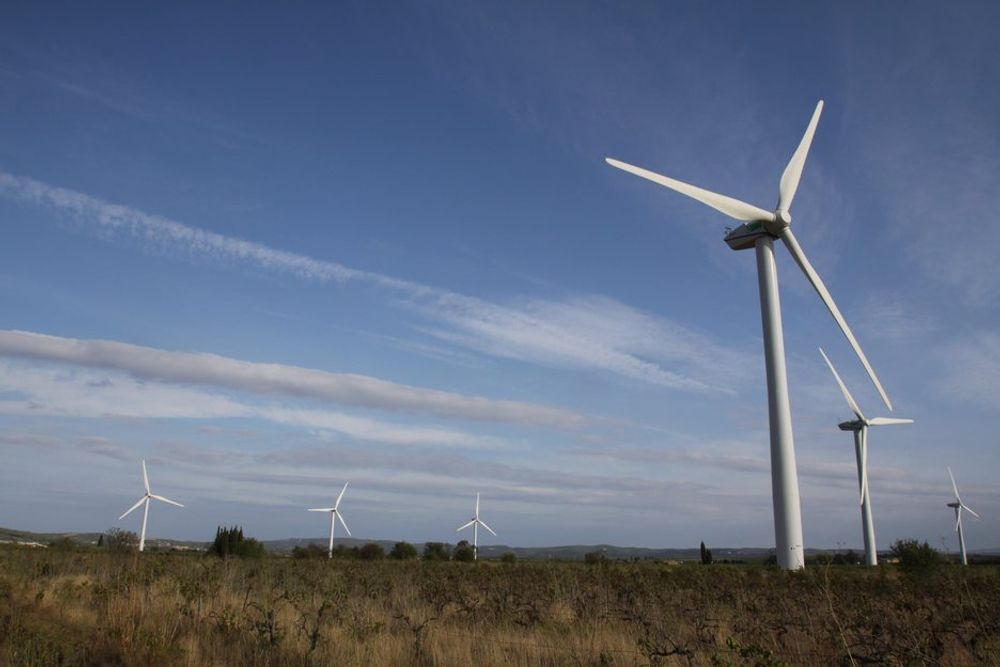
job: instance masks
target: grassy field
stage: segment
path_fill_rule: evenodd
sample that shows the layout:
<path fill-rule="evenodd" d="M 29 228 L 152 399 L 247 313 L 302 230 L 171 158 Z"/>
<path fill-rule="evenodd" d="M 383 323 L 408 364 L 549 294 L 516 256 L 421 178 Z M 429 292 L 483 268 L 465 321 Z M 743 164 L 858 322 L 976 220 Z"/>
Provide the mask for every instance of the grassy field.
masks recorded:
<path fill-rule="evenodd" d="M 792 574 L 759 566 L 549 563 L 295 560 L 271 557 L 255 560 L 223 560 L 198 554 L 148 553 L 141 556 L 90 550 L 1 547 L 0 552 L 0 657 L 11 665 L 469 665 L 738 665 L 897 664 L 968 665 L 1000 664 L 1000 568 L 941 566 L 929 572 L 907 574 L 889 566 L 870 571 L 859 567 L 823 566 Z"/>

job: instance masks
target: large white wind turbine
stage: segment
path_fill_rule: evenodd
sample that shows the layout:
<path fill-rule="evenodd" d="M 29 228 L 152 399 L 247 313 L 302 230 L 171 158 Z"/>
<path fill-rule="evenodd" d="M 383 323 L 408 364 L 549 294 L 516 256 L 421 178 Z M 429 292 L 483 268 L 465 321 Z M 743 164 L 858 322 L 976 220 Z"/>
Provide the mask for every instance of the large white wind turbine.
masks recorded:
<path fill-rule="evenodd" d="M 486 523 L 481 520 L 479 515 L 480 503 L 480 495 L 478 492 L 477 495 L 475 513 L 471 520 L 457 529 L 456 532 L 459 532 L 471 526 L 473 527 L 474 533 L 474 539 L 473 543 L 474 551 L 474 560 L 478 560 L 478 527 L 481 525 L 488 531 L 496 537 L 496 534 Z"/>
<path fill-rule="evenodd" d="M 952 483 L 955 499 L 952 503 L 947 503 L 947 507 L 951 507 L 955 510 L 956 524 L 956 529 L 959 538 L 960 548 L 961 562 L 963 566 L 968 564 L 963 528 L 961 517 L 961 512 L 963 509 L 969 512 L 978 519 L 981 518 L 977 513 L 962 502 L 955 479 L 949 466 L 948 471 Z"/>
<path fill-rule="evenodd" d="M 335 526 L 338 519 L 349 536 L 351 535 L 350 531 L 339 510 L 339 505 L 346 491 L 349 482 L 346 482 L 336 501 L 334 507 L 309 509 L 308 511 L 319 512 L 330 512 L 330 530 L 328 552 L 328 558 L 332 558 L 334 538 Z"/>
<path fill-rule="evenodd" d="M 822 348 L 819 348 L 820 353 L 834 376 L 846 401 L 855 415 L 855 420 L 839 423 L 840 430 L 853 432 L 858 470 L 866 564 L 870 566 L 877 566 L 877 551 L 872 516 L 868 482 L 868 462 L 867 433 L 870 426 L 905 424 L 913 423 L 912 419 L 878 417 L 870 419 L 866 418 Z"/>
<path fill-rule="evenodd" d="M 145 493 L 135 504 L 122 515 L 118 518 L 121 520 L 141 505 L 144 505 L 143 517 L 140 537 L 139 552 L 144 551 L 145 538 L 150 500 L 155 499 L 180 507 L 184 506 L 179 503 L 162 496 L 153 494 L 151 492 L 145 461 L 142 459 L 142 468 Z"/>
<path fill-rule="evenodd" d="M 788 392 L 777 277 L 773 245 L 776 238 L 782 241 L 833 317 L 864 366 L 883 400 L 891 411 L 891 404 L 874 371 L 824 284 L 803 252 L 790 228 L 790 209 L 823 106 L 820 100 L 803 137 L 780 179 L 778 204 L 773 212 L 607 157 L 608 164 L 686 195 L 744 223 L 726 234 L 725 241 L 734 251 L 755 247 L 757 264 L 768 391 L 771 452 L 772 492 L 775 520 L 776 555 L 779 565 L 790 570 L 805 567 L 800 505 Z"/>

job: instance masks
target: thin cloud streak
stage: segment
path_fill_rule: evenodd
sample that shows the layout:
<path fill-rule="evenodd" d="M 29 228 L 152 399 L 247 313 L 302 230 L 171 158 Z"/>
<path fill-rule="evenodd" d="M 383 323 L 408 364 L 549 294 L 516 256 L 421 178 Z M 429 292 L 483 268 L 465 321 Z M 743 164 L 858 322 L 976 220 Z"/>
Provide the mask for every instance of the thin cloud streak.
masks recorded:
<path fill-rule="evenodd" d="M 736 356 L 705 336 L 603 297 L 584 297 L 566 303 L 534 301 L 518 306 L 506 306 L 425 285 L 277 249 L 262 244 L 203 230 L 64 188 L 0 171 L 0 194 L 19 202 L 49 208 L 102 232 L 125 235 L 161 250 L 180 251 L 196 257 L 247 264 L 262 270 L 288 274 L 306 281 L 367 284 L 401 294 L 413 310 L 453 329 L 424 328 L 429 335 L 483 353 L 550 366 L 575 367 L 614 373 L 635 380 L 684 391 L 732 393 L 732 377 L 718 370 L 726 366 L 717 360 Z M 655 329 L 652 339 L 637 338 L 628 325 L 637 325 L 647 330 Z M 679 368 L 671 371 L 656 362 L 667 362 Z"/>
<path fill-rule="evenodd" d="M 536 404 L 466 395 L 399 384 L 364 375 L 336 373 L 287 365 L 248 362 L 211 354 L 168 351 L 105 340 L 81 340 L 20 331 L 0 331 L 0 355 L 124 372 L 137 380 L 219 387 L 268 396 L 319 400 L 324 402 L 399 412 L 431 414 L 438 417 L 572 429 L 583 424 L 586 417 L 569 410 Z"/>

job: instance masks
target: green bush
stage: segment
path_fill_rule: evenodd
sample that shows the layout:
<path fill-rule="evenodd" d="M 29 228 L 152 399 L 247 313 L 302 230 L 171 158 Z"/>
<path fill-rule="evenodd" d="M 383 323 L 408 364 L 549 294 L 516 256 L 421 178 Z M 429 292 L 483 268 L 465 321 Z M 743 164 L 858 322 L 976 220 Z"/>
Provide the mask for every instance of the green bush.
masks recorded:
<path fill-rule="evenodd" d="M 924 572 L 940 566 L 943 562 L 941 554 L 926 542 L 920 543 L 914 539 L 902 539 L 895 542 L 891 547 L 891 555 L 899 560 L 900 567 L 906 571 L 917 572 Z"/>
<path fill-rule="evenodd" d="M 395 543 L 389 554 L 389 558 L 395 560 L 408 560 L 415 559 L 418 555 L 417 549 L 410 543 L 403 541 Z"/>

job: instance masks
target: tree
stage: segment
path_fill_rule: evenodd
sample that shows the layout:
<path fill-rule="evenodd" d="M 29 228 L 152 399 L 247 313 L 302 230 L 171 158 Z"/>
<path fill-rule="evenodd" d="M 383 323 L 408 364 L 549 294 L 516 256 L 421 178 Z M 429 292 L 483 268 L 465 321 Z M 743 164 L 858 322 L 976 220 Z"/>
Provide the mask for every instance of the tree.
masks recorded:
<path fill-rule="evenodd" d="M 247 558 L 258 558 L 263 556 L 265 552 L 263 545 L 254 538 L 245 538 L 242 527 L 234 526 L 230 528 L 224 528 L 220 526 L 217 530 L 215 538 L 207 552 L 222 558 L 236 557 Z"/>
<path fill-rule="evenodd" d="M 389 558 L 395 560 L 408 560 L 415 559 L 418 554 L 417 549 L 410 543 L 403 541 L 394 544 L 389 554 Z"/>
<path fill-rule="evenodd" d="M 598 551 L 588 552 L 584 554 L 584 562 L 593 565 L 606 563 L 608 560 L 607 556 L 602 552 Z"/>
<path fill-rule="evenodd" d="M 513 552 L 505 552 L 501 557 L 501 561 L 505 563 L 513 563 L 517 561 L 517 555 Z"/>
<path fill-rule="evenodd" d="M 427 542 L 423 552 L 423 559 L 430 561 L 446 561 L 450 559 L 450 549 L 447 544 L 438 542 Z"/>
<path fill-rule="evenodd" d="M 292 550 L 292 557 L 298 559 L 323 558 L 327 557 L 327 550 L 323 547 L 314 543 L 310 543 L 304 546 L 295 546 Z"/>
<path fill-rule="evenodd" d="M 385 556 L 384 549 L 378 544 L 374 542 L 368 542 L 360 547 L 358 550 L 358 558 L 362 560 L 382 560 Z"/>
<path fill-rule="evenodd" d="M 912 572 L 924 572 L 934 569 L 942 563 L 942 555 L 926 542 L 920 543 L 914 539 L 900 539 L 891 545 L 891 555 L 899 560 L 899 564 L 904 570 Z"/>
<path fill-rule="evenodd" d="M 701 563 L 707 565 L 713 563 L 713 558 L 711 550 L 706 548 L 705 542 L 701 542 L 700 547 L 700 555 Z"/>
<path fill-rule="evenodd" d="M 452 558 L 457 561 L 464 562 L 472 562 L 476 560 L 475 548 L 466 540 L 461 540 L 456 546 L 452 554 Z"/>
<path fill-rule="evenodd" d="M 110 552 L 119 553 L 129 553 L 138 550 L 139 538 L 135 533 L 117 528 L 112 528 L 105 532 L 106 537 L 105 544 Z"/>

